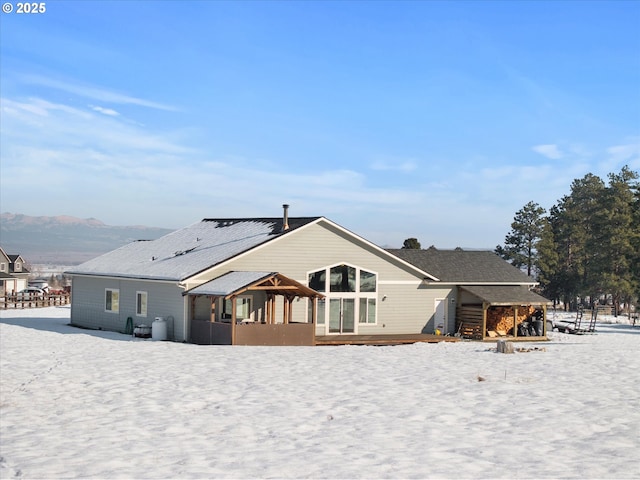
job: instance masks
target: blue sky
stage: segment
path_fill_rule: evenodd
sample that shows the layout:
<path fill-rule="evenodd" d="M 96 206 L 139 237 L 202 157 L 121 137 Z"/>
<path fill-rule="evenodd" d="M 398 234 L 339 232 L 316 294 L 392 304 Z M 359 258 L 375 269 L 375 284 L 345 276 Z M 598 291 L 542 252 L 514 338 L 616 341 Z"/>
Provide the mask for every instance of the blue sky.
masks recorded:
<path fill-rule="evenodd" d="M 547 209 L 568 192 L 572 180 L 591 173 L 604 177 L 626 165 L 640 171 L 640 1 L 504 2 L 365 2 L 73 1 L 45 1 L 45 13 L 20 14 L 0 13 L 0 211 L 13 213 L 94 217 L 112 225 L 143 225 L 178 228 L 208 217 L 280 216 L 283 202 L 291 205 L 290 216 L 322 215 L 382 246 L 400 246 L 405 238 L 417 237 L 424 247 L 493 248 L 503 241 L 515 213 L 531 199 Z"/>

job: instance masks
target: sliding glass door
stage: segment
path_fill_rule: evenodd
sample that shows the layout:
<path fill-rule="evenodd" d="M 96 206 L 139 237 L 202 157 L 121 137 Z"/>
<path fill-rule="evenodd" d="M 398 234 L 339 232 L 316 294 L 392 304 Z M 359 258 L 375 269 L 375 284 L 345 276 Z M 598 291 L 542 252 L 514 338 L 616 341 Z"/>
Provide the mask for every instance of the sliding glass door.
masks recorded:
<path fill-rule="evenodd" d="M 330 298 L 329 321 L 329 333 L 354 333 L 355 325 L 355 298 Z"/>

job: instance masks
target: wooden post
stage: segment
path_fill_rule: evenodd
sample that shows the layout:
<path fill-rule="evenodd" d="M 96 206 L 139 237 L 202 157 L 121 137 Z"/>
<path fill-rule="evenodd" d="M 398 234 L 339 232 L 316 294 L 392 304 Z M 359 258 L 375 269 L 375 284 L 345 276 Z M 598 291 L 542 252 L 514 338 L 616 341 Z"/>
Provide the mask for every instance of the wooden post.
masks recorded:
<path fill-rule="evenodd" d="M 273 324 L 274 322 L 275 308 L 275 298 L 273 294 L 269 294 L 268 309 L 268 324 Z"/>
<path fill-rule="evenodd" d="M 483 313 L 482 328 L 481 339 L 484 340 L 486 335 L 487 323 L 487 311 L 490 305 L 485 302 L 483 302 Z"/>
<path fill-rule="evenodd" d="M 236 312 L 237 308 L 236 301 L 236 297 L 232 295 L 231 299 L 232 303 L 232 316 L 231 321 L 232 319 L 231 340 L 231 344 L 235 346 L 236 330 Z"/>
<path fill-rule="evenodd" d="M 288 324 L 288 315 L 289 311 L 288 304 L 288 299 L 287 297 L 283 295 L 283 324 Z"/>
<path fill-rule="evenodd" d="M 294 297 L 288 297 L 288 306 L 287 323 L 289 323 L 292 321 L 293 313 L 293 303 Z"/>
<path fill-rule="evenodd" d="M 267 323 L 269 324 L 273 324 L 274 308 L 274 296 L 273 294 L 269 294 L 268 305 L 268 319 Z"/>
<path fill-rule="evenodd" d="M 317 297 L 311 297 L 310 300 L 312 303 L 312 316 L 311 321 L 313 325 L 317 325 Z"/>
<path fill-rule="evenodd" d="M 514 338 L 517 337 L 518 325 L 518 314 L 517 316 L 518 310 L 518 306 L 514 304 L 513 309 L 514 321 L 513 334 Z"/>
<path fill-rule="evenodd" d="M 210 322 L 215 322 L 216 320 L 215 310 L 216 304 L 216 297 L 211 296 L 210 298 L 211 304 L 210 318 Z"/>
<path fill-rule="evenodd" d="M 543 336 L 547 337 L 547 305 L 545 304 L 542 305 L 543 315 Z"/>

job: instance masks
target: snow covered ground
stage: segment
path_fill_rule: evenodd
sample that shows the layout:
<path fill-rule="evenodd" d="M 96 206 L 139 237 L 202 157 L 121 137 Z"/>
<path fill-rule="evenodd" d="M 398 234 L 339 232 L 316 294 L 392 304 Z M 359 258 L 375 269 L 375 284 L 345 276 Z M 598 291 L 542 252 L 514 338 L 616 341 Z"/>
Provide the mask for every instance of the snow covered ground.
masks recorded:
<path fill-rule="evenodd" d="M 69 307 L 0 312 L 0 477 L 5 478 L 181 478 L 640 478 L 640 327 L 618 324 L 598 324 L 596 334 L 579 336 L 553 332 L 550 342 L 515 345 L 537 349 L 511 355 L 495 353 L 495 344 L 469 342 L 380 347 L 246 347 L 202 346 L 137 339 L 119 334 L 69 328 Z"/>

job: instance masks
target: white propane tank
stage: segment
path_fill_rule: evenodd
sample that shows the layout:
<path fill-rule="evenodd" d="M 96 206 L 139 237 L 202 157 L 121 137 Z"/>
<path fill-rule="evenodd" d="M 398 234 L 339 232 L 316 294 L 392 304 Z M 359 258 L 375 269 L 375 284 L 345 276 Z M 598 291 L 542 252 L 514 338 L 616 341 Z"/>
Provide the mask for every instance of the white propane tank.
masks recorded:
<path fill-rule="evenodd" d="M 163 317 L 156 317 L 152 324 L 152 340 L 157 341 L 162 341 L 167 340 L 167 324 Z"/>

